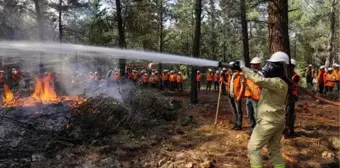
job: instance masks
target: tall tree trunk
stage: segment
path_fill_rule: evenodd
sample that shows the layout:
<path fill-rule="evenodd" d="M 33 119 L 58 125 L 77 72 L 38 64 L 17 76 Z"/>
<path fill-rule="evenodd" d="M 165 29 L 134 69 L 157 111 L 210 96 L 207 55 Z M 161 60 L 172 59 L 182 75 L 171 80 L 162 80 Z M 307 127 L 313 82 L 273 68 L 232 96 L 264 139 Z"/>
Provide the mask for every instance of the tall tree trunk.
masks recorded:
<path fill-rule="evenodd" d="M 272 54 L 278 51 L 282 51 L 288 54 L 289 58 L 289 65 L 290 63 L 290 57 L 291 59 L 290 52 L 289 40 L 288 27 L 288 0 L 269 0 L 268 5 L 268 19 L 269 41 L 269 50 L 270 54 Z M 291 137 L 291 133 L 289 127 L 290 119 L 293 117 L 288 117 L 292 115 L 292 113 L 291 115 L 287 109 L 286 112 L 286 119 L 284 135 L 287 137 Z M 292 98 L 291 93 L 291 86 L 289 86 L 288 93 L 288 98 Z M 289 67 L 288 70 L 288 78 L 291 78 L 292 71 Z"/>
<path fill-rule="evenodd" d="M 164 44 L 163 27 L 164 27 L 163 24 L 163 0 L 158 0 L 159 10 L 159 52 L 162 53 L 164 52 Z M 162 71 L 162 65 L 160 62 L 158 68 L 159 73 L 163 72 Z"/>
<path fill-rule="evenodd" d="M 332 0 L 331 10 L 330 17 L 330 29 L 329 44 L 328 48 L 329 50 L 329 54 L 326 60 L 325 66 L 328 67 L 332 66 L 333 62 L 334 59 L 336 54 L 335 51 L 335 30 L 336 32 L 335 27 L 336 21 L 335 8 L 337 3 L 336 0 Z"/>
<path fill-rule="evenodd" d="M 36 16 L 36 21 L 38 25 L 39 37 L 40 40 L 44 40 L 44 30 L 43 25 L 42 14 L 40 6 L 40 0 L 33 0 L 35 8 Z"/>
<path fill-rule="evenodd" d="M 63 35 L 62 30 L 63 32 L 62 27 L 62 1 L 64 0 L 59 0 L 59 42 L 62 42 L 62 37 Z"/>
<path fill-rule="evenodd" d="M 272 54 L 278 51 L 286 52 L 289 56 L 290 54 L 289 40 L 288 29 L 288 0 L 269 0 L 268 3 L 268 17 L 269 45 L 269 50 L 270 54 Z"/>
<path fill-rule="evenodd" d="M 213 60 L 217 60 L 217 50 L 216 52 L 217 44 L 217 37 L 215 25 L 216 25 L 216 13 L 215 4 L 214 0 L 210 0 L 209 2 L 210 10 L 211 16 L 210 14 L 211 20 L 211 36 L 210 38 L 211 51 L 210 55 L 211 53 Z"/>
<path fill-rule="evenodd" d="M 195 34 L 194 38 L 193 49 L 192 53 L 194 58 L 199 58 L 200 54 L 200 44 L 201 26 L 201 20 L 202 4 L 201 0 L 196 0 L 196 5 L 195 14 L 196 18 L 195 29 Z M 190 101 L 193 105 L 194 104 L 198 103 L 197 94 L 197 85 L 196 83 L 197 67 L 192 66 L 191 81 L 191 92 Z"/>
<path fill-rule="evenodd" d="M 241 18 L 242 31 L 243 41 L 243 52 L 244 60 L 246 64 L 247 67 L 250 67 L 249 47 L 248 29 L 246 17 L 246 4 L 245 0 L 241 0 L 240 4 Z"/>
<path fill-rule="evenodd" d="M 117 16 L 118 26 L 119 42 L 119 47 L 122 48 L 126 48 L 125 37 L 125 32 L 124 30 L 122 17 L 121 10 L 121 2 L 120 0 L 116 0 Z M 125 76 L 126 59 L 120 59 L 119 62 L 120 74 L 121 76 Z"/>

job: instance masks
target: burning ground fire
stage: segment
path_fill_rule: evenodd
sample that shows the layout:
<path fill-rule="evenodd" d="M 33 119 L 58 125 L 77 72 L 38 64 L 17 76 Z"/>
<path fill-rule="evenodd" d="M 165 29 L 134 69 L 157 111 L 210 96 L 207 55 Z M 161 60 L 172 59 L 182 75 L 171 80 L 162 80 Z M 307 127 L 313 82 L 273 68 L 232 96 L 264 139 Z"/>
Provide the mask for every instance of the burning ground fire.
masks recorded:
<path fill-rule="evenodd" d="M 36 81 L 33 93 L 30 97 L 22 97 L 18 98 L 14 97 L 13 92 L 12 92 L 7 84 L 4 84 L 3 106 L 8 107 L 13 107 L 18 106 L 22 107 L 27 106 L 33 106 L 39 104 L 54 104 L 59 103 L 65 101 L 72 101 L 72 104 L 80 104 L 86 101 L 86 99 L 82 97 L 61 96 L 57 96 L 51 81 L 52 77 L 50 73 L 49 73 L 44 76 L 45 77 L 39 78 L 40 77 L 35 77 L 35 81 Z"/>

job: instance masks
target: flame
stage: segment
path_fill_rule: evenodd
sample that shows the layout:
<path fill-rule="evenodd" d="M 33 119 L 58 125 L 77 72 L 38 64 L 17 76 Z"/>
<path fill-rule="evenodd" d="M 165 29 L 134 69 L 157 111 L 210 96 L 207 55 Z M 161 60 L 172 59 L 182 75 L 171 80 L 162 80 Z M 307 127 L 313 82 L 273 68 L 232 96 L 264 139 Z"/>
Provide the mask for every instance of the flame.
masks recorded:
<path fill-rule="evenodd" d="M 53 86 L 51 84 L 51 75 L 52 74 L 48 73 L 43 78 L 35 77 L 36 82 L 34 91 L 32 95 L 32 98 L 36 100 L 39 100 L 43 102 L 53 102 L 57 100 L 57 95 L 55 91 Z"/>
<path fill-rule="evenodd" d="M 14 97 L 12 92 L 9 88 L 7 84 L 4 84 L 4 95 L 3 100 L 5 105 L 8 106 L 12 106 L 10 105 L 14 103 Z"/>

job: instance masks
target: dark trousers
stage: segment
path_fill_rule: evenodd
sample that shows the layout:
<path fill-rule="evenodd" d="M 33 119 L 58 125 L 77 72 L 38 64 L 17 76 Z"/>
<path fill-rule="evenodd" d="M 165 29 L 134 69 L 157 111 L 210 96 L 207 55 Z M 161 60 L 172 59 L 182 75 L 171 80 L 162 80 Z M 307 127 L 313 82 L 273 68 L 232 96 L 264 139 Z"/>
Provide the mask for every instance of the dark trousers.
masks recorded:
<path fill-rule="evenodd" d="M 170 89 L 173 90 L 176 88 L 176 82 L 170 82 Z"/>
<path fill-rule="evenodd" d="M 226 86 L 222 83 L 221 85 L 222 85 L 221 89 L 222 87 L 222 94 L 224 95 L 228 94 L 226 92 Z"/>
<path fill-rule="evenodd" d="M 200 85 L 201 87 L 200 82 L 196 82 L 197 84 L 197 90 L 200 91 Z"/>
<path fill-rule="evenodd" d="M 237 128 L 242 128 L 242 120 L 243 120 L 241 101 L 237 101 L 235 97 L 233 97 L 229 96 L 229 102 L 233 110 L 233 122 L 234 126 L 239 127 Z"/>
<path fill-rule="evenodd" d="M 216 81 L 214 83 L 214 90 L 217 91 L 219 90 L 219 83 L 220 82 Z"/>
<path fill-rule="evenodd" d="M 183 91 L 183 86 L 182 82 L 178 83 L 177 82 L 178 88 L 177 86 L 178 90 Z"/>
<path fill-rule="evenodd" d="M 212 83 L 212 81 L 207 81 L 206 91 L 211 91 Z"/>
<path fill-rule="evenodd" d="M 164 80 L 163 82 L 163 86 L 166 88 L 170 88 L 170 84 L 169 80 Z"/>
<path fill-rule="evenodd" d="M 338 81 L 336 83 L 338 93 L 340 90 L 340 81 Z"/>
<path fill-rule="evenodd" d="M 252 130 L 256 125 L 256 121 L 257 109 L 258 101 L 250 98 L 248 98 L 246 102 L 246 108 L 249 121 L 249 124 L 251 127 Z"/>
<path fill-rule="evenodd" d="M 332 92 L 333 91 L 333 87 L 325 86 L 325 94 L 329 92 Z"/>
<path fill-rule="evenodd" d="M 324 83 L 319 83 L 319 87 L 318 85 L 319 89 L 319 93 L 322 94 L 324 93 Z"/>
<path fill-rule="evenodd" d="M 151 83 L 151 87 L 153 88 L 157 88 L 157 83 Z"/>
<path fill-rule="evenodd" d="M 298 96 L 291 96 L 288 98 L 287 111 L 287 117 L 286 115 L 287 120 L 286 121 L 288 126 L 287 130 L 287 132 L 288 130 L 290 135 L 294 135 L 294 129 L 296 117 L 295 108 L 295 104 L 298 98 L 296 97 Z"/>

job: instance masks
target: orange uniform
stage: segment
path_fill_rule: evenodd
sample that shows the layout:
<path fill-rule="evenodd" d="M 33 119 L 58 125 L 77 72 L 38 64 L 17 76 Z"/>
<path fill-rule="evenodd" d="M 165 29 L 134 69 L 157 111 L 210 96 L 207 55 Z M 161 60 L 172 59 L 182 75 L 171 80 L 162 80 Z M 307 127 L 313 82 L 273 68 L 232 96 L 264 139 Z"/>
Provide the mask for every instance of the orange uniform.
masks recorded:
<path fill-rule="evenodd" d="M 229 88 L 229 93 L 231 96 L 232 97 L 236 97 L 237 101 L 241 101 L 239 100 L 243 97 L 245 97 L 245 87 L 244 85 L 245 79 L 243 75 L 243 73 L 235 72 L 234 71 L 233 75 L 229 76 L 228 82 Z"/>
<path fill-rule="evenodd" d="M 178 83 L 182 83 L 183 82 L 183 78 L 182 75 L 178 74 L 176 78 L 177 82 Z"/>
<path fill-rule="evenodd" d="M 254 100 L 259 100 L 261 96 L 261 87 L 260 89 L 259 85 L 256 84 L 252 81 L 248 79 L 246 79 L 246 85 L 245 96 L 250 98 Z"/>
<path fill-rule="evenodd" d="M 332 74 L 326 73 L 325 72 L 324 79 L 325 86 L 330 87 L 334 87 L 335 86 L 336 78 L 336 74 L 335 76 L 332 72 Z"/>
<path fill-rule="evenodd" d="M 319 70 L 318 75 L 318 79 L 317 77 L 318 83 L 324 83 L 324 77 L 326 73 L 326 71 L 324 70 Z"/>
<path fill-rule="evenodd" d="M 162 80 L 165 81 L 169 80 L 169 74 L 166 72 L 165 71 L 162 75 Z"/>
<path fill-rule="evenodd" d="M 196 81 L 199 82 L 201 81 L 201 74 L 200 73 L 196 75 Z"/>
<path fill-rule="evenodd" d="M 132 79 L 132 72 L 128 72 L 128 79 Z"/>
<path fill-rule="evenodd" d="M 214 75 L 214 81 L 217 82 L 220 80 L 220 74 L 216 73 Z"/>
<path fill-rule="evenodd" d="M 333 71 L 333 75 L 337 76 L 336 77 L 336 81 L 340 81 L 340 71 L 336 69 L 334 70 Z"/>
<path fill-rule="evenodd" d="M 133 72 L 132 74 L 132 78 L 133 80 L 137 80 L 138 78 L 138 73 L 137 72 Z"/>
<path fill-rule="evenodd" d="M 312 67 L 311 72 L 311 77 L 314 78 L 315 76 L 315 71 Z M 306 72 L 306 77 L 309 71 L 309 69 L 307 67 L 305 74 Z"/>
<path fill-rule="evenodd" d="M 209 73 L 206 73 L 206 80 L 208 81 L 212 81 L 213 79 L 213 74 L 211 72 L 207 72 Z"/>
<path fill-rule="evenodd" d="M 295 96 L 299 95 L 298 94 L 298 90 L 297 86 L 301 79 L 301 77 L 295 72 L 294 72 L 292 77 L 292 81 L 294 82 L 292 86 L 293 86 L 292 89 L 292 94 Z"/>
<path fill-rule="evenodd" d="M 170 74 L 169 78 L 170 82 L 175 82 L 176 80 L 176 75 L 174 74 Z"/>

